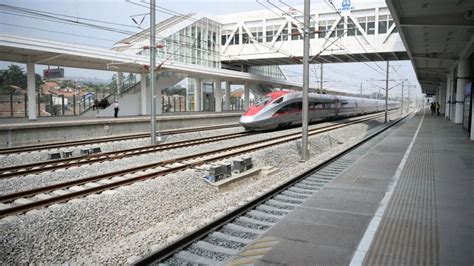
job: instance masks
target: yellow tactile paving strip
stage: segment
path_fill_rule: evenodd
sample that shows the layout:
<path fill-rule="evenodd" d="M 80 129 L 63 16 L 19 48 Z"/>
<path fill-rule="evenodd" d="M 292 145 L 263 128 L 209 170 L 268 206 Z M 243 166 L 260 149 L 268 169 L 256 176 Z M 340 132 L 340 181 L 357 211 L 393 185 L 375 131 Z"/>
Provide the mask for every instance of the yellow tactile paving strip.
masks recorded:
<path fill-rule="evenodd" d="M 437 222 L 435 184 L 433 152 L 433 140 L 430 126 L 426 125 L 422 129 L 416 141 L 407 163 L 400 177 L 400 181 L 388 206 L 387 211 L 383 218 L 364 262 L 367 265 L 439 265 L 438 254 L 439 248 L 437 228 Z M 429 119 L 424 123 L 432 123 Z"/>

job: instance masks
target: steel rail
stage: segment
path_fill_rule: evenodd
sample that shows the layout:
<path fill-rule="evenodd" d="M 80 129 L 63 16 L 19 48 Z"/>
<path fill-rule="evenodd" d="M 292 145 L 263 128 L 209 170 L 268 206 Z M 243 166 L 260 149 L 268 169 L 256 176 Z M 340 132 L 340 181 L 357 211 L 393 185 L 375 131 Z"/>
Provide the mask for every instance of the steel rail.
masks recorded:
<path fill-rule="evenodd" d="M 159 152 L 175 148 L 187 147 L 195 145 L 210 143 L 210 142 L 230 139 L 256 134 L 252 132 L 240 132 L 238 133 L 234 133 L 221 135 L 210 137 L 206 137 L 188 140 L 179 141 L 151 146 L 147 146 L 127 149 L 94 154 L 87 155 L 67 158 L 55 160 L 38 162 L 34 163 L 18 165 L 8 167 L 0 168 L 0 179 L 21 175 L 25 175 L 35 173 L 54 170 L 62 168 L 67 168 L 80 165 L 97 163 L 104 161 L 108 161 L 155 152 Z"/>
<path fill-rule="evenodd" d="M 15 153 L 36 151 L 41 150 L 47 150 L 55 148 L 61 148 L 74 146 L 79 145 L 84 145 L 95 144 L 105 142 L 121 141 L 126 140 L 141 138 L 145 138 L 149 137 L 150 133 L 138 133 L 129 135 L 110 137 L 103 137 L 90 140 L 90 139 L 83 140 L 67 141 L 60 142 L 39 144 L 26 146 L 22 146 L 10 148 L 6 148 L 0 149 L 0 155 L 7 154 Z M 156 133 L 163 136 L 165 135 L 170 135 L 182 133 L 186 133 L 200 131 L 205 131 L 217 129 L 236 127 L 241 126 L 238 124 L 233 124 L 229 125 L 223 125 L 207 127 L 194 128 L 173 130 L 161 132 Z"/>
<path fill-rule="evenodd" d="M 246 132 L 248 133 L 233 133 L 224 135 L 209 137 L 198 138 L 196 139 L 179 141 L 165 144 L 161 144 L 154 146 L 147 146 L 114 151 L 67 158 L 48 161 L 37 162 L 28 164 L 17 165 L 8 167 L 0 168 L 0 179 L 16 176 L 43 172 L 48 171 L 52 171 L 57 169 L 66 168 L 87 164 L 91 164 L 106 161 L 110 161 L 127 157 L 140 155 L 148 153 L 164 151 L 173 148 L 177 148 L 208 143 L 212 141 L 216 141 L 240 137 L 253 133 Z"/>
<path fill-rule="evenodd" d="M 205 152 L 172 159 L 156 163 L 149 164 L 104 174 L 51 185 L 43 187 L 0 196 L 0 202 L 5 203 L 14 201 L 16 199 L 27 197 L 32 197 L 39 194 L 51 192 L 60 189 L 64 189 L 110 178 L 158 167 L 165 168 L 155 172 L 110 183 L 69 193 L 63 195 L 41 200 L 35 201 L 31 203 L 23 204 L 0 210 L 0 218 L 17 213 L 21 213 L 30 210 L 50 205 L 56 203 L 60 203 L 77 197 L 115 188 L 116 187 L 159 176 L 165 175 L 171 172 L 175 172 L 190 168 L 214 161 L 220 160 L 241 154 L 268 147 L 284 143 L 301 138 L 301 133 L 293 133 L 286 136 L 260 141 L 256 141 L 225 148 Z M 382 116 L 379 114 L 345 123 L 312 130 L 309 135 L 314 135 L 345 127 L 370 120 Z"/>
<path fill-rule="evenodd" d="M 392 127 L 405 119 L 410 114 L 407 114 L 373 133 L 358 142 L 321 163 L 273 189 L 249 202 L 222 216 L 200 228 L 188 234 L 174 242 L 164 247 L 159 250 L 148 255 L 133 264 L 139 266 L 162 262 L 171 257 L 176 253 L 199 240 L 204 238 L 214 231 L 216 231 L 237 218 L 267 201 L 278 194 L 310 175 L 314 172 L 327 166 L 338 159 Z"/>

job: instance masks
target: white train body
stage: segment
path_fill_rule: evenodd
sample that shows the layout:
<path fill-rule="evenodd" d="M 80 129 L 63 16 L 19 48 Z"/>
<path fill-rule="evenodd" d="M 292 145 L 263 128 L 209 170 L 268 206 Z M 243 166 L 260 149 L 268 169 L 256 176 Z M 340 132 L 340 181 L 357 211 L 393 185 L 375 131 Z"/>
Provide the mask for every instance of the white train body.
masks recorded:
<path fill-rule="evenodd" d="M 246 111 L 240 119 L 240 124 L 248 130 L 266 130 L 300 124 L 302 119 L 302 92 L 277 91 L 268 94 L 260 99 Z M 309 93 L 309 112 L 308 110 L 309 123 L 330 119 L 354 116 L 383 111 L 385 108 L 385 101 L 381 100 L 323 94 Z M 400 108 L 399 102 L 388 101 L 388 110 Z"/>

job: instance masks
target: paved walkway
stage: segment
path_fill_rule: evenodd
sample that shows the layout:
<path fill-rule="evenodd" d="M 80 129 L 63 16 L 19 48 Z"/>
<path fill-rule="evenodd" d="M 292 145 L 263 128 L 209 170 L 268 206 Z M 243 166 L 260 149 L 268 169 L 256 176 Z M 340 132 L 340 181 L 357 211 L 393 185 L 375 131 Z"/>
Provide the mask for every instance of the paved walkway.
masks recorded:
<path fill-rule="evenodd" d="M 426 115 L 422 126 L 406 164 L 400 176 L 399 182 L 394 191 L 393 196 L 382 219 L 364 263 L 370 265 L 404 264 L 409 265 L 421 264 L 428 265 L 474 265 L 474 142 L 468 141 L 466 133 L 460 127 L 437 116 Z"/>
<path fill-rule="evenodd" d="M 264 239 L 272 239 L 272 246 L 253 258 L 257 265 L 281 264 L 290 265 L 348 265 L 420 265 L 474 265 L 474 142 L 470 142 L 466 132 L 458 125 L 427 113 L 420 112 L 397 129 L 380 137 L 381 142 L 359 147 L 361 151 L 352 153 L 355 161 L 348 169 L 328 185 L 289 214 L 264 235 Z"/>
<path fill-rule="evenodd" d="M 150 121 L 150 115 L 146 116 L 119 116 L 118 118 L 110 117 L 98 117 L 76 116 L 39 117 L 33 121 L 28 120 L 28 118 L 4 118 L 0 119 L 0 129 L 10 128 L 44 126 L 54 125 L 58 126 L 65 125 L 90 124 L 117 123 L 124 123 L 146 121 Z M 157 120 L 168 119 L 190 118 L 211 116 L 214 117 L 239 116 L 243 113 L 240 111 L 228 111 L 224 112 L 182 112 L 166 113 L 157 115 Z"/>

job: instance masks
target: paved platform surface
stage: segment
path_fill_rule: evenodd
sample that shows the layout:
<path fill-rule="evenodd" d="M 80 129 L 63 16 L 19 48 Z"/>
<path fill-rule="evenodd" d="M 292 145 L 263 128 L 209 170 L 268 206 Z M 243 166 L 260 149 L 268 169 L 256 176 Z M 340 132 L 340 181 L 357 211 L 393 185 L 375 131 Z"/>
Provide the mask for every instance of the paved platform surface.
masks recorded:
<path fill-rule="evenodd" d="M 268 231 L 264 236 L 275 240 L 276 244 L 257 260 L 257 265 L 273 265 L 277 264 L 292 265 L 345 265 L 349 264 L 360 265 L 436 265 L 474 265 L 474 142 L 470 142 L 466 132 L 458 125 L 427 113 L 421 112 L 397 128 L 378 137 L 378 144 L 361 145 L 359 154 L 355 151 L 356 159 L 352 166 Z M 405 153 L 408 159 L 399 171 L 396 187 L 393 182 Z M 422 120 L 421 127 L 409 153 L 406 152 Z M 380 205 L 386 194 L 391 195 L 387 205 Z M 365 235 L 372 235 L 367 243 L 360 243 Z M 359 248 L 364 245 L 369 248 L 361 253 Z M 380 218 L 374 214 L 380 214 L 380 209 L 385 210 Z M 378 227 L 368 227 L 375 221 Z M 393 193 L 386 193 L 391 186 Z"/>
<path fill-rule="evenodd" d="M 136 117 L 102 118 L 74 117 L 62 117 L 40 118 L 36 121 L 29 121 L 26 119 L 0 119 L 0 148 L 3 148 L 50 142 L 78 140 L 141 133 L 149 131 L 150 127 L 150 116 L 140 116 Z M 229 124 L 237 124 L 242 112 L 225 112 L 221 113 L 207 112 L 188 112 L 186 113 L 178 113 L 158 115 L 156 119 L 158 131 L 177 129 L 202 127 Z"/>
<path fill-rule="evenodd" d="M 86 123 L 89 124 L 116 123 L 125 123 L 139 121 L 150 121 L 150 115 L 146 116 L 119 116 L 118 118 L 110 117 L 96 117 L 74 116 L 39 117 L 35 120 L 31 121 L 27 118 L 4 118 L 0 119 L 0 129 L 38 127 L 55 125 L 56 126 L 82 124 Z M 209 117 L 230 116 L 240 116 L 243 111 L 229 111 L 227 112 L 222 112 L 218 113 L 214 112 L 182 112 L 164 113 L 157 116 L 157 120 L 164 119 L 168 120 L 171 119 L 203 117 L 205 116 Z"/>

